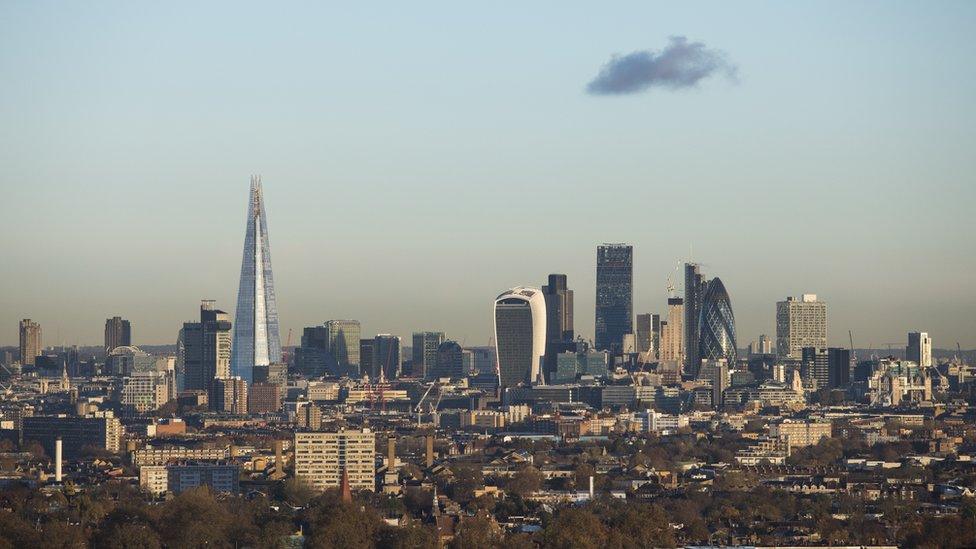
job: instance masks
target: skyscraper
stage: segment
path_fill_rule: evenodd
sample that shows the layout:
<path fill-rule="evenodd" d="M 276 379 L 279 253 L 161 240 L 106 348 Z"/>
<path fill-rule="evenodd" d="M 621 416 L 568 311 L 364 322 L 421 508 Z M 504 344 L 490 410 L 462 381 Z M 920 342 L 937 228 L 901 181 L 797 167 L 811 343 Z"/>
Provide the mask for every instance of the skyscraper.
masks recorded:
<path fill-rule="evenodd" d="M 200 308 L 200 323 L 183 323 L 184 389 L 209 391 L 215 378 L 230 378 L 232 327 L 229 314 L 215 308 L 214 300 L 202 300 Z"/>
<path fill-rule="evenodd" d="M 35 322 L 30 319 L 23 319 L 19 325 L 19 348 L 21 365 L 32 366 L 35 364 L 35 358 L 41 354 L 42 348 L 42 332 L 39 323 Z"/>
<path fill-rule="evenodd" d="M 546 379 L 550 378 L 556 368 L 557 362 L 557 357 L 560 353 L 575 349 L 574 332 L 574 298 L 573 291 L 568 289 L 567 278 L 565 274 L 549 274 L 548 283 L 541 288 L 546 306 L 546 326 L 547 330 L 546 341 L 546 349 L 543 368 Z"/>
<path fill-rule="evenodd" d="M 131 328 L 129 320 L 123 319 L 119 316 L 115 316 L 106 320 L 105 325 L 104 340 L 105 352 L 109 353 L 115 348 L 121 346 L 131 346 Z"/>
<path fill-rule="evenodd" d="M 389 381 L 398 378 L 401 374 L 401 337 L 388 334 L 379 334 L 374 338 L 373 349 L 373 367 L 374 371 L 370 376 L 377 380 L 382 372 L 384 380 Z"/>
<path fill-rule="evenodd" d="M 597 350 L 608 350 L 618 353 L 622 348 L 624 334 L 633 333 L 633 246 L 625 244 L 603 244 L 597 248 L 596 308 L 595 313 L 595 346 Z"/>
<path fill-rule="evenodd" d="M 499 295 L 494 302 L 494 319 L 496 352 L 499 378 L 499 382 L 502 387 L 511 387 L 521 384 L 527 385 L 538 381 L 545 353 L 546 333 L 546 308 L 545 299 L 540 291 L 532 288 L 516 287 Z"/>
<path fill-rule="evenodd" d="M 686 262 L 684 272 L 684 348 L 686 371 L 696 378 L 701 365 L 702 358 L 699 353 L 699 326 L 701 303 L 706 283 L 704 276 L 700 272 L 700 265 Z"/>
<path fill-rule="evenodd" d="M 790 296 L 784 301 L 777 302 L 776 317 L 776 350 L 779 358 L 796 359 L 802 359 L 802 349 L 806 347 L 825 348 L 827 344 L 827 313 L 826 302 L 818 301 L 816 294 L 803 294 L 800 300 Z"/>
<path fill-rule="evenodd" d="M 432 379 L 443 378 L 451 378 L 456 379 L 464 376 L 466 373 L 464 369 L 463 358 L 464 354 L 460 345 L 454 341 L 445 341 L 439 345 L 436 355 L 435 363 L 428 372 L 427 377 Z"/>
<path fill-rule="evenodd" d="M 241 378 L 249 385 L 252 381 L 253 366 L 281 362 L 281 345 L 279 336 L 278 319 L 262 186 L 259 177 L 252 177 L 247 215 L 247 223 L 233 338 L 232 374 Z"/>
<path fill-rule="evenodd" d="M 412 357 L 411 374 L 422 379 L 428 378 L 436 363 L 439 346 L 445 341 L 445 334 L 441 332 L 424 331 L 426 332 L 414 332 L 412 338 Z"/>
<path fill-rule="evenodd" d="M 912 332 L 908 334 L 908 344 L 906 348 L 906 356 L 907 360 L 915 362 L 923 368 L 932 366 L 932 341 L 927 332 Z"/>
<path fill-rule="evenodd" d="M 734 316 L 729 296 L 720 278 L 716 277 L 708 282 L 700 301 L 700 309 L 698 325 L 699 337 L 697 352 L 700 361 L 716 361 L 724 359 L 729 366 L 734 368 L 736 364 L 737 352 Z M 696 376 L 698 371 L 694 370 Z"/>
<path fill-rule="evenodd" d="M 684 300 L 679 297 L 672 297 L 668 299 L 668 312 L 667 321 L 662 323 L 661 330 L 661 347 L 659 351 L 660 360 L 677 361 L 682 364 L 685 358 L 684 341 L 684 332 L 683 328 L 685 309 Z"/>
<path fill-rule="evenodd" d="M 645 313 L 636 315 L 635 337 L 636 337 L 637 352 L 646 358 L 653 357 L 656 351 L 653 335 L 653 315 L 649 313 Z"/>

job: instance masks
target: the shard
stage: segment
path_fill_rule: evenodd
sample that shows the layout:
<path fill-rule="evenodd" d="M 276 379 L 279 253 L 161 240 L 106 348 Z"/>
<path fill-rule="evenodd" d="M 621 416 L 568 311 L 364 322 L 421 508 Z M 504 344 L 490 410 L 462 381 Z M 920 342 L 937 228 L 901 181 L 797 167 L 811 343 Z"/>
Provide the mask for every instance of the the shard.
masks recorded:
<path fill-rule="evenodd" d="M 242 377 L 250 386 L 254 366 L 262 366 L 281 362 L 281 348 L 268 233 L 261 181 L 259 177 L 252 177 L 251 182 L 245 239 L 237 305 L 235 317 L 231 365 L 232 375 Z"/>

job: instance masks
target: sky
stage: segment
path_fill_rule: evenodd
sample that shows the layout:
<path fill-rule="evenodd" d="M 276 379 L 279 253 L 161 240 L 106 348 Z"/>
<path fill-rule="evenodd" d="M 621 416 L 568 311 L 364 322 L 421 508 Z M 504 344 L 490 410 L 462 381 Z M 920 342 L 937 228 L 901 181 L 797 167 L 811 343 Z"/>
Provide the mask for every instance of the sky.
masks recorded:
<path fill-rule="evenodd" d="M 16 344 L 19 318 L 41 322 L 45 345 L 101 344 L 105 317 L 119 315 L 131 319 L 135 344 L 174 343 L 182 322 L 195 319 L 201 297 L 232 313 L 236 300 L 250 174 L 263 177 L 283 341 L 298 342 L 302 328 L 334 318 L 360 319 L 365 334 L 439 330 L 468 346 L 489 342 L 493 297 L 512 286 L 540 286 L 550 272 L 566 273 L 576 294 L 576 331 L 592 338 L 596 246 L 605 241 L 635 245 L 635 312 L 665 312 L 668 280 L 680 260 L 693 259 L 726 284 L 736 316 L 739 346 L 774 331 L 775 302 L 788 296 L 814 292 L 828 303 L 829 343 L 846 344 L 851 329 L 858 347 L 904 346 L 907 331 L 929 331 L 936 347 L 976 347 L 976 218 L 976 38 L 976 2 L 874 2 L 559 2 L 423 3 L 55 2 L 0 2 L 0 345 Z M 684 47 L 699 55 L 696 74 L 668 72 Z"/>

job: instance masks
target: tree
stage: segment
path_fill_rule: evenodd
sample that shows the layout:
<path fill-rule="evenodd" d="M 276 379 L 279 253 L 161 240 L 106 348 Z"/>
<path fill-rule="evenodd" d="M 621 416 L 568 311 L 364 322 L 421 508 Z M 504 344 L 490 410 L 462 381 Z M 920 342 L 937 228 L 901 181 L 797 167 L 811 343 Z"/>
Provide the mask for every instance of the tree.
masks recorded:
<path fill-rule="evenodd" d="M 606 528 L 596 515 L 585 509 L 571 508 L 564 508 L 558 512 L 545 528 L 542 537 L 542 546 L 547 549 L 603 549 L 607 542 L 607 532 Z"/>
<path fill-rule="evenodd" d="M 159 522 L 161 540 L 164 545 L 172 547 L 225 547 L 229 545 L 227 541 L 230 536 L 228 530 L 231 523 L 231 514 L 215 500 L 208 487 L 201 487 L 184 492 L 164 505 Z"/>
<path fill-rule="evenodd" d="M 533 466 L 526 466 L 515 473 L 513 477 L 509 479 L 505 486 L 505 490 L 510 493 L 520 496 L 525 496 L 541 489 L 544 480 L 541 472 Z"/>
<path fill-rule="evenodd" d="M 674 547 L 676 543 L 667 513 L 659 505 L 633 504 L 625 504 L 616 506 L 609 511 L 609 527 L 610 545 L 617 547 L 649 548 L 660 547 Z"/>
<path fill-rule="evenodd" d="M 297 477 L 291 477 L 282 482 L 282 497 L 285 502 L 296 507 L 305 507 L 317 494 L 316 490 L 304 479 Z"/>
<path fill-rule="evenodd" d="M 314 500 L 304 514 L 309 530 L 309 542 L 312 547 L 321 548 L 369 548 L 375 545 L 382 520 L 370 509 L 358 507 L 356 503 L 347 503 L 340 500 L 336 491 L 332 490 Z"/>
<path fill-rule="evenodd" d="M 492 519 L 484 515 L 477 515 L 473 517 L 464 517 L 460 522 L 455 536 L 450 543 L 451 549 L 484 548 L 488 549 L 505 547 L 504 534 L 498 524 Z"/>

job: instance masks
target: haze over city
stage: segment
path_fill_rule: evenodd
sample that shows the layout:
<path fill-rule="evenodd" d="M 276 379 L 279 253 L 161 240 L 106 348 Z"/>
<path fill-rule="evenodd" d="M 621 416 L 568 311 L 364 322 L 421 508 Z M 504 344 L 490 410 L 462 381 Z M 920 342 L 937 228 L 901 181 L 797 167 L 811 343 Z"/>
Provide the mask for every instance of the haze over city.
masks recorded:
<path fill-rule="evenodd" d="M 681 290 L 680 260 L 694 259 L 723 280 L 732 298 L 740 346 L 774 330 L 775 303 L 789 295 L 813 292 L 830 305 L 829 342 L 846 345 L 849 328 L 860 346 L 902 345 L 906 331 L 928 330 L 938 347 L 976 346 L 973 230 L 976 75 L 971 71 L 973 4 L 946 2 L 935 11 L 920 3 L 892 11 L 887 4 L 654 6 L 644 3 L 621 4 L 602 12 L 560 4 L 505 9 L 437 4 L 342 9 L 303 4 L 281 11 L 254 4 L 60 6 L 55 16 L 44 2 L 0 6 L 0 65 L 11 77 L 0 90 L 0 252 L 0 344 L 16 344 L 16 322 L 30 317 L 44 324 L 46 345 L 100 343 L 104 318 L 118 314 L 132 320 L 137 344 L 173 344 L 180 323 L 195 318 L 201 297 L 234 312 L 249 175 L 263 175 L 283 335 L 332 318 L 359 318 L 365 334 L 441 330 L 467 345 L 486 344 L 492 332 L 492 299 L 515 285 L 541 286 L 550 272 L 566 273 L 576 296 L 577 331 L 592 338 L 596 248 L 602 241 L 634 244 L 635 312 L 665 313 L 669 274 Z M 699 71 L 672 77 L 660 67 L 694 54 Z"/>

